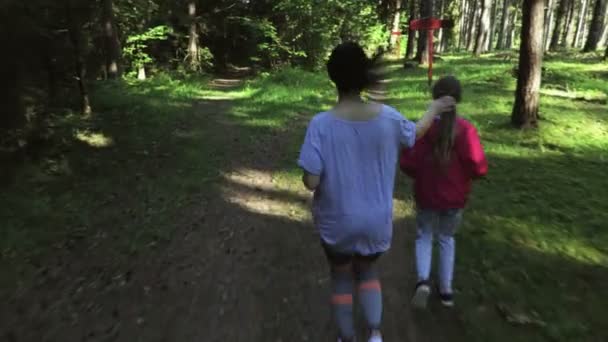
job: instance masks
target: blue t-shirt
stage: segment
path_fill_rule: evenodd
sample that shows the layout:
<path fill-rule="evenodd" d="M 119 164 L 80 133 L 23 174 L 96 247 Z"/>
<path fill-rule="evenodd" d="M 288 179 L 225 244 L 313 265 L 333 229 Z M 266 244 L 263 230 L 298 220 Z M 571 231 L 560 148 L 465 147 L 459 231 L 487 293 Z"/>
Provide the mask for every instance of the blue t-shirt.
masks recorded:
<path fill-rule="evenodd" d="M 366 121 L 351 121 L 337 117 L 330 112 L 323 112 L 316 115 L 309 124 L 298 162 L 299 166 L 309 173 L 315 175 L 320 175 L 320 185 L 314 192 L 313 213 L 315 225 L 319 229 L 322 240 L 339 252 L 368 255 L 388 250 L 392 237 L 392 217 L 394 182 L 400 146 L 412 147 L 415 142 L 416 128 L 414 123 L 405 119 L 398 111 L 391 107 L 383 105 L 378 116 Z"/>

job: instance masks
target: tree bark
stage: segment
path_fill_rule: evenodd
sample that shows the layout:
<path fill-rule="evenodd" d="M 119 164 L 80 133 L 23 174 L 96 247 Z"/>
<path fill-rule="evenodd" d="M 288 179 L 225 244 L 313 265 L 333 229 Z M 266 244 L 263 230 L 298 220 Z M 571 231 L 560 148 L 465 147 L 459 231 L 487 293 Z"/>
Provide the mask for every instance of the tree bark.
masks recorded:
<path fill-rule="evenodd" d="M 487 51 L 487 45 L 489 37 L 490 30 L 490 26 L 491 4 L 491 0 L 482 0 L 481 16 L 479 22 L 479 24 L 475 46 L 474 53 L 475 56 L 479 56 Z"/>
<path fill-rule="evenodd" d="M 400 20 L 401 12 L 401 8 L 402 0 L 395 0 L 395 5 L 393 18 L 392 22 L 392 26 L 389 44 L 390 48 L 394 53 L 399 54 L 400 52 L 400 44 L 398 44 L 401 39 L 401 35 L 395 34 L 393 33 L 401 32 L 401 26 Z"/>
<path fill-rule="evenodd" d="M 416 38 L 416 31 L 412 30 L 408 30 L 408 38 L 405 59 L 412 59 L 414 58 Z M 408 27 L 410 22 L 416 18 L 416 4 L 417 0 L 409 0 L 409 16 Z"/>
<path fill-rule="evenodd" d="M 505 48 L 506 42 L 506 36 L 508 31 L 509 19 L 510 15 L 509 12 L 509 8 L 512 0 L 504 0 L 501 19 L 501 23 L 499 29 L 498 39 L 496 47 L 497 50 L 501 50 Z"/>
<path fill-rule="evenodd" d="M 435 51 L 438 53 L 442 53 L 444 29 L 439 29 L 437 33 L 437 44 L 435 44 Z M 439 18 L 442 18 L 444 10 L 444 6 L 445 0 L 439 0 L 439 4 L 437 14 L 436 16 Z"/>
<path fill-rule="evenodd" d="M 424 65 L 428 64 L 428 60 L 429 56 L 427 44 L 427 37 L 428 31 L 424 30 L 418 30 L 418 42 L 417 57 L 418 63 Z M 433 11 L 433 0 L 421 0 L 420 5 L 420 18 L 427 18 L 432 17 Z"/>
<path fill-rule="evenodd" d="M 591 23 L 587 40 L 584 47 L 583 52 L 590 52 L 596 50 L 603 30 L 604 21 L 606 13 L 606 8 L 607 0 L 596 0 Z"/>
<path fill-rule="evenodd" d="M 68 32 L 70 41 L 73 49 L 75 73 L 74 75 L 78 85 L 81 103 L 81 112 L 85 115 L 90 115 L 92 112 L 88 90 L 85 78 L 85 68 L 82 53 L 82 24 L 79 19 L 74 17 L 71 1 L 66 2 L 66 16 L 68 24 Z"/>
<path fill-rule="evenodd" d="M 562 38 L 562 42 L 559 47 L 564 47 L 569 46 L 569 40 L 570 34 L 572 30 L 571 29 L 572 24 L 574 15 L 574 2 L 573 0 L 569 0 L 568 9 L 568 14 L 565 21 L 564 26 Z"/>
<path fill-rule="evenodd" d="M 189 62 L 189 66 L 191 70 L 198 70 L 200 67 L 199 44 L 199 37 L 198 33 L 196 1 L 189 1 L 188 4 L 189 33 L 188 52 Z"/>
<path fill-rule="evenodd" d="M 113 79 L 121 76 L 122 70 L 120 63 L 121 55 L 121 48 L 118 36 L 114 17 L 113 2 L 112 0 L 102 0 L 102 16 L 103 34 L 105 49 L 105 67 L 108 78 L 112 78 Z"/>
<path fill-rule="evenodd" d="M 459 52 L 460 51 L 464 43 L 466 46 L 466 19 L 468 11 L 468 6 L 469 2 L 466 0 L 461 0 L 460 14 L 459 19 L 459 31 L 458 44 L 457 48 Z"/>
<path fill-rule="evenodd" d="M 584 25 L 587 15 L 588 4 L 588 0 L 582 0 L 582 1 L 579 13 L 577 26 L 576 29 L 573 42 L 572 47 L 576 48 L 580 46 L 580 42 L 582 39 L 581 35 L 582 36 L 584 31 L 583 29 Z"/>
<path fill-rule="evenodd" d="M 506 45 L 506 49 L 511 49 L 513 44 L 514 39 L 516 30 L 517 18 L 518 11 L 516 9 L 512 11 L 512 15 L 510 21 L 509 32 L 507 38 Z"/>
<path fill-rule="evenodd" d="M 520 50 L 517 86 L 515 96 L 515 101 L 511 119 L 512 124 L 518 128 L 538 127 L 538 116 L 542 67 L 543 51 L 543 44 L 544 0 L 525 0 L 523 3 L 523 12 Z"/>
<path fill-rule="evenodd" d="M 603 32 L 600 39 L 598 43 L 598 46 L 603 46 L 606 42 L 608 38 L 608 23 L 607 21 L 604 25 Z"/>
<path fill-rule="evenodd" d="M 556 19 L 555 26 L 553 31 L 549 49 L 553 51 L 559 47 L 560 40 L 562 33 L 562 31 L 566 17 L 569 4 L 569 0 L 560 0 L 559 3 L 556 15 Z"/>
<path fill-rule="evenodd" d="M 604 61 L 608 60 L 608 45 L 607 45 L 603 59 Z"/>
<path fill-rule="evenodd" d="M 492 13 L 490 17 L 490 30 L 489 34 L 487 48 L 486 46 L 487 51 L 491 51 L 493 48 L 493 44 L 495 36 L 496 20 L 498 4 L 494 1 L 491 1 L 492 11 Z"/>
<path fill-rule="evenodd" d="M 554 19 L 555 2 L 560 0 L 548 0 L 547 6 L 545 10 L 545 14 L 544 18 L 545 20 L 543 38 L 543 44 L 545 51 L 549 49 L 549 47 L 551 40 L 551 32 L 553 31 L 554 25 L 553 27 Z"/>
<path fill-rule="evenodd" d="M 477 25 L 477 21 L 478 5 L 479 1 L 484 1 L 482 0 L 472 0 L 469 13 L 470 13 L 469 17 L 467 39 L 467 50 L 472 51 L 474 47 L 476 34 L 475 36 Z"/>

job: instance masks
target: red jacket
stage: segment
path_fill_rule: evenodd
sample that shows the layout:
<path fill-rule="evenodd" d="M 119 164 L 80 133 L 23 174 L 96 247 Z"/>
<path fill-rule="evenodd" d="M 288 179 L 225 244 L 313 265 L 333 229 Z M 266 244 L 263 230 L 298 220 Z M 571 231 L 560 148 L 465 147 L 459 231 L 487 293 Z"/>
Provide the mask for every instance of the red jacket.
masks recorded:
<path fill-rule="evenodd" d="M 400 162 L 401 170 L 414 179 L 414 188 L 416 203 L 419 208 L 426 209 L 451 209 L 464 208 L 471 190 L 472 180 L 483 176 L 487 173 L 488 167 L 483 148 L 476 130 L 474 126 L 463 118 L 457 117 L 455 124 L 456 133 L 454 147 L 451 161 L 445 167 L 440 167 L 433 154 L 433 145 L 438 133 L 438 121 L 435 121 L 425 136 L 416 142 L 412 148 L 403 150 Z"/>

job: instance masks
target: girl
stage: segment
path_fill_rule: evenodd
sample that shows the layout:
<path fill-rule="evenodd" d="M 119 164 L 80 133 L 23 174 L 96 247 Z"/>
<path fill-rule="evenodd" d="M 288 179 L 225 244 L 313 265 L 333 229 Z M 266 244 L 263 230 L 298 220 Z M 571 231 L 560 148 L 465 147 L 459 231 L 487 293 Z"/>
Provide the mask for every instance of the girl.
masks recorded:
<path fill-rule="evenodd" d="M 440 114 L 433 123 L 427 135 L 416 143 L 414 147 L 403 151 L 401 161 L 401 169 L 414 179 L 414 188 L 417 211 L 417 236 L 415 250 L 418 282 L 412 302 L 415 307 L 425 308 L 431 291 L 429 280 L 431 268 L 433 233 L 437 234 L 440 248 L 439 277 L 439 294 L 442 304 L 449 307 L 453 306 L 452 280 L 455 254 L 454 234 L 461 221 L 463 212 L 471 187 L 472 180 L 485 175 L 488 169 L 482 145 L 474 126 L 458 115 L 454 109 Z M 432 95 L 434 99 L 449 95 L 459 102 L 461 98 L 461 84 L 456 78 L 449 76 L 437 81 L 433 88 Z"/>
<path fill-rule="evenodd" d="M 454 108 L 455 100 L 447 97 L 433 101 L 424 117 L 416 124 L 407 120 L 393 108 L 376 103 L 366 103 L 361 97 L 361 91 L 376 84 L 379 78 L 375 73 L 375 60 L 369 59 L 357 43 L 344 43 L 334 49 L 327 64 L 328 74 L 338 90 L 338 103 L 331 110 L 317 114 L 309 124 L 297 164 L 304 170 L 303 183 L 309 190 L 314 191 L 313 210 L 314 222 L 320 233 L 322 245 L 330 265 L 332 284 L 332 294 L 331 301 L 340 336 L 338 341 L 353 341 L 355 334 L 353 319 L 353 295 L 355 282 L 358 288 L 359 299 L 370 333 L 369 342 L 382 342 L 380 330 L 382 307 L 380 282 L 374 265 L 379 256 L 389 249 L 392 235 L 392 203 L 395 172 L 400 146 L 410 146 L 429 129 L 436 114 Z"/>

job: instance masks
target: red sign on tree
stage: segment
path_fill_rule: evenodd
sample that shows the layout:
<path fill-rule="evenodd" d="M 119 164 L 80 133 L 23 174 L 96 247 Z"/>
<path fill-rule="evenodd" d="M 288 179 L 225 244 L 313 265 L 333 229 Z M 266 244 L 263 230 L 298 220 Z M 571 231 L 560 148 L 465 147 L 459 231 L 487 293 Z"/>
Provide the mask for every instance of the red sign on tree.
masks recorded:
<path fill-rule="evenodd" d="M 427 46 L 428 50 L 429 60 L 428 76 L 429 86 L 432 82 L 432 77 L 433 55 L 434 47 L 433 49 L 434 30 L 444 28 L 449 28 L 453 27 L 453 20 L 444 20 L 430 17 L 432 18 L 427 18 L 412 20 L 409 26 L 410 30 L 427 30 L 427 37 L 428 41 Z"/>

